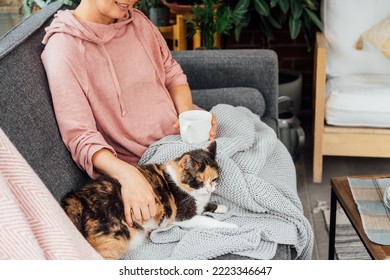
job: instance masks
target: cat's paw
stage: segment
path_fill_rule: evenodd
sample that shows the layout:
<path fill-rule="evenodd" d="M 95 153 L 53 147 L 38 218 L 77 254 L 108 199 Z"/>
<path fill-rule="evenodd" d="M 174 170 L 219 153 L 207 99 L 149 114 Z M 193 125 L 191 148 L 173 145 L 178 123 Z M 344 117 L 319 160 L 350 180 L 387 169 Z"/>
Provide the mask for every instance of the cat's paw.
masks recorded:
<path fill-rule="evenodd" d="M 215 211 L 213 212 L 219 214 L 223 214 L 227 213 L 228 209 L 228 207 L 224 205 L 218 205 Z"/>
<path fill-rule="evenodd" d="M 220 227 L 225 228 L 230 228 L 232 229 L 239 228 L 239 226 L 235 224 L 226 222 L 221 222 L 220 225 Z"/>

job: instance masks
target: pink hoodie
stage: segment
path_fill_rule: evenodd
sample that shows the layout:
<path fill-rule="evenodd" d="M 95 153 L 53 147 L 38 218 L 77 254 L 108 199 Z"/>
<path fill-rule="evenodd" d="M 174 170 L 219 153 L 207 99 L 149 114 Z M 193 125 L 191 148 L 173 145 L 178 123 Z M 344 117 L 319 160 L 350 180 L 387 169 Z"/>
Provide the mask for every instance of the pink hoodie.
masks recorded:
<path fill-rule="evenodd" d="M 133 8 L 126 17 L 113 24 L 107 25 L 77 20 L 69 10 L 57 12 L 52 24 L 47 28 L 43 43 L 47 45 L 41 56 L 48 78 L 56 116 L 63 140 L 77 164 L 93 178 L 98 177 L 92 166 L 92 157 L 95 152 L 103 148 L 111 150 L 117 157 L 136 166 L 139 159 L 149 145 L 167 135 L 179 133 L 173 126 L 178 118 L 173 102 L 168 91 L 171 87 L 182 84 L 187 84 L 187 79 L 178 63 L 173 59 L 164 39 L 158 30 L 140 11 Z"/>

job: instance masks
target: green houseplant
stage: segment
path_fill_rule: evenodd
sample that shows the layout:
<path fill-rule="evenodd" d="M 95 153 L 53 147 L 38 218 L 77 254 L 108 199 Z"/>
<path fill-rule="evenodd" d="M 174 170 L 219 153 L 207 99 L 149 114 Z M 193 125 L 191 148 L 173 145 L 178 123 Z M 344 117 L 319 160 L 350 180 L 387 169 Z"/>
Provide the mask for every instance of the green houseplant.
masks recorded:
<path fill-rule="evenodd" d="M 235 18 L 234 11 L 228 6 L 219 7 L 218 4 L 221 4 L 222 0 L 203 0 L 202 4 L 197 4 L 193 6 L 193 10 L 192 14 L 186 23 L 187 25 L 187 32 L 188 37 L 192 38 L 198 30 L 200 31 L 201 37 L 201 47 L 205 49 L 210 49 L 215 48 L 215 35 L 223 35 L 221 34 L 229 35 L 234 26 Z"/>
<path fill-rule="evenodd" d="M 152 22 L 157 26 L 164 26 L 169 25 L 170 14 L 169 9 L 169 8 L 163 4 L 166 0 L 139 0 L 137 3 L 136 7 L 145 13 Z"/>
<path fill-rule="evenodd" d="M 242 28 L 247 26 L 253 17 L 261 31 L 267 38 L 273 38 L 273 28 L 281 29 L 287 23 L 291 39 L 296 39 L 301 32 L 303 33 L 309 49 L 313 46 L 315 30 L 317 28 L 322 30 L 323 26 L 321 20 L 317 17 L 316 13 L 318 10 L 318 0 L 239 0 L 234 8 L 235 12 L 239 18 L 235 23 L 235 32 L 236 40 L 238 40 Z"/>
<path fill-rule="evenodd" d="M 153 7 L 155 8 L 158 7 L 160 0 L 139 0 L 136 5 L 138 9 L 139 9 L 147 13 L 148 13 L 149 9 Z"/>

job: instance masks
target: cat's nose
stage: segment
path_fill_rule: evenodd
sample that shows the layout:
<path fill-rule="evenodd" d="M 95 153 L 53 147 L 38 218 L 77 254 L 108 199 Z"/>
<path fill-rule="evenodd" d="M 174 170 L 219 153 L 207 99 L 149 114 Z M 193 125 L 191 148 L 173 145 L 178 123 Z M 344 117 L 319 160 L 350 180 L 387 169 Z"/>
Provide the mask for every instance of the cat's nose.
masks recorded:
<path fill-rule="evenodd" d="M 212 193 L 214 190 L 212 186 L 208 185 L 206 185 L 205 188 L 208 193 Z"/>

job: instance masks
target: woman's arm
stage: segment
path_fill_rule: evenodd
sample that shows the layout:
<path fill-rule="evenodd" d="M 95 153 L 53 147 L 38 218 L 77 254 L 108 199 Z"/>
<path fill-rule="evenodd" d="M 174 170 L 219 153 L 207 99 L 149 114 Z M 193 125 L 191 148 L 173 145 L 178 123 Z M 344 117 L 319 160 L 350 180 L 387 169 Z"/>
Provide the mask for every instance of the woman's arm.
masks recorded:
<path fill-rule="evenodd" d="M 183 112 L 186 111 L 195 109 L 192 100 L 192 95 L 189 87 L 187 83 L 182 85 L 178 85 L 171 88 L 169 90 L 170 95 L 174 103 L 176 111 L 177 111 L 178 115 Z"/>
<path fill-rule="evenodd" d="M 94 170 L 92 162 L 92 156 L 95 152 L 104 148 L 115 152 L 112 146 L 108 144 L 97 128 L 94 116 L 89 102 L 86 97 L 89 85 L 84 66 L 83 55 L 79 50 L 79 46 L 76 40 L 62 34 L 53 34 L 48 42 L 42 55 L 42 61 L 44 65 L 50 88 L 56 118 L 63 142 L 71 153 L 73 159 L 80 168 L 86 171 L 91 178 L 95 178 L 100 175 Z"/>

